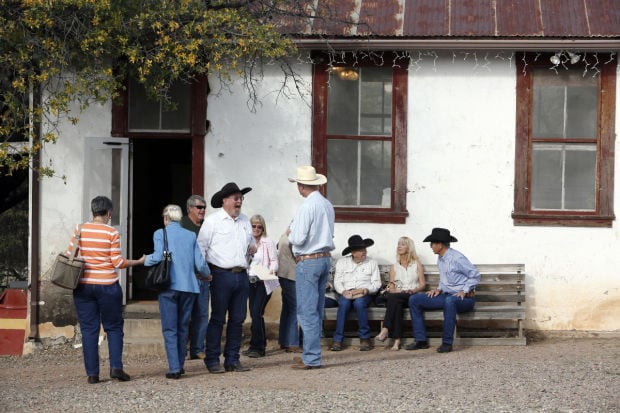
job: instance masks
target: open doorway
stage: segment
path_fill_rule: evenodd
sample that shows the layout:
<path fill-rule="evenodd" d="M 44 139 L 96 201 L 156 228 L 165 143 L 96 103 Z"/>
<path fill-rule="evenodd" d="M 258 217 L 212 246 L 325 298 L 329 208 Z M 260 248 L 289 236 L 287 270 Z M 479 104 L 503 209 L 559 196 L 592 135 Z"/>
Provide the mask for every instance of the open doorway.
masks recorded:
<path fill-rule="evenodd" d="M 163 208 L 169 204 L 178 204 L 185 212 L 185 202 L 191 194 L 192 182 L 192 139 L 151 139 L 137 138 L 132 140 L 132 207 L 130 212 L 131 242 L 131 250 L 129 257 L 138 258 L 143 254 L 149 254 L 153 252 L 153 232 L 163 225 L 162 215 Z M 131 300 L 156 300 L 157 292 L 143 288 L 146 271 L 145 267 L 134 267 L 129 285 L 132 289 Z"/>

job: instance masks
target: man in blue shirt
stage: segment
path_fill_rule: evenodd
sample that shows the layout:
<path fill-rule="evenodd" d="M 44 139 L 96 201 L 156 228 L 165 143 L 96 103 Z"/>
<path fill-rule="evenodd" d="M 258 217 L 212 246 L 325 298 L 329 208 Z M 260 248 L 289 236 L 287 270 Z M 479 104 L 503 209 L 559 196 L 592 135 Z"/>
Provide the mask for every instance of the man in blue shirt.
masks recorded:
<path fill-rule="evenodd" d="M 296 182 L 299 193 L 305 200 L 297 211 L 294 219 L 288 231 L 289 239 L 296 262 L 296 283 L 297 317 L 303 333 L 303 354 L 292 367 L 296 369 L 304 369 L 320 368 L 322 363 L 321 352 L 321 336 L 325 297 L 325 289 L 331 265 L 330 253 L 335 247 L 333 241 L 335 214 L 333 206 L 319 191 L 319 185 L 325 184 L 327 180 L 324 175 L 317 174 L 313 166 L 302 166 L 297 168 L 297 177 L 289 178 L 289 182 Z"/>
<path fill-rule="evenodd" d="M 449 229 L 439 228 L 433 228 L 432 233 L 423 240 L 429 242 L 434 253 L 438 255 L 438 268 L 440 275 L 439 287 L 424 293 L 413 294 L 409 299 L 409 305 L 415 342 L 407 346 L 406 350 L 429 349 L 424 321 L 424 311 L 442 309 L 444 317 L 442 343 L 437 351 L 441 353 L 451 352 L 456 321 L 456 314 L 471 311 L 475 304 L 474 291 L 480 280 L 480 273 L 462 253 L 449 247 L 451 242 L 457 242 L 456 238 L 450 234 Z"/>

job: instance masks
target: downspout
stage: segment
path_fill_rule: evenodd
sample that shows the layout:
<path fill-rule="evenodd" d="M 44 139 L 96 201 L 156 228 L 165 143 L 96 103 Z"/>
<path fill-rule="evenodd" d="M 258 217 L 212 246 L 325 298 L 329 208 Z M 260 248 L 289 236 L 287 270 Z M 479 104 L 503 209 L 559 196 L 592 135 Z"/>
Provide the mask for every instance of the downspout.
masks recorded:
<path fill-rule="evenodd" d="M 40 338 L 38 328 L 39 322 L 40 270 L 40 184 L 39 178 L 40 158 L 40 149 L 33 154 L 29 177 L 29 256 L 30 282 L 30 331 L 28 337 L 30 341 L 36 341 Z M 31 89 L 30 97 L 31 129 L 30 139 L 32 147 L 40 142 L 41 124 L 39 119 L 32 117 L 34 106 L 39 104 L 41 97 L 41 92 L 39 87 L 35 87 Z"/>

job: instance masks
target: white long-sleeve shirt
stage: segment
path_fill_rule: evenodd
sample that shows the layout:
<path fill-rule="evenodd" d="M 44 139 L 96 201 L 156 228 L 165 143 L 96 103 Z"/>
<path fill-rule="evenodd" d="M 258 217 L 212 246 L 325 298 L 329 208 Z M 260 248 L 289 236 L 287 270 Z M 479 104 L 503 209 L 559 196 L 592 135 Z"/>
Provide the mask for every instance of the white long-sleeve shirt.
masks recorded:
<path fill-rule="evenodd" d="M 381 281 L 378 263 L 374 260 L 367 257 L 365 260 L 358 264 L 354 262 L 352 256 L 348 256 L 339 259 L 336 264 L 334 280 L 334 288 L 340 294 L 347 290 L 361 288 L 368 289 L 369 294 L 375 294 L 381 286 Z"/>

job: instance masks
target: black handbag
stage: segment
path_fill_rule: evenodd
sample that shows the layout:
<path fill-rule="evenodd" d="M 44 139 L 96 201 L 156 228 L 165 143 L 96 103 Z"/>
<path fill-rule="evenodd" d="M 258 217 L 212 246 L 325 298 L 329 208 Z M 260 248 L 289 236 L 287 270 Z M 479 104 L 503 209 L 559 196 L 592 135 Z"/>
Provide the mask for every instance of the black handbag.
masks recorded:
<path fill-rule="evenodd" d="M 171 280 L 170 267 L 172 258 L 171 254 L 168 250 L 167 235 L 165 227 L 163 228 L 164 242 L 163 258 L 160 262 L 149 268 L 145 281 L 145 287 L 151 289 L 160 291 L 168 289 L 171 284 Z"/>
<path fill-rule="evenodd" d="M 57 255 L 52 273 L 51 282 L 60 287 L 72 290 L 76 288 L 82 275 L 84 270 L 85 260 L 77 256 L 79 248 L 79 242 L 81 235 L 81 225 L 79 225 L 77 233 L 75 237 L 72 252 L 70 257 L 63 253 Z"/>

